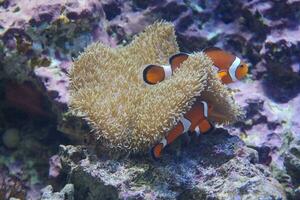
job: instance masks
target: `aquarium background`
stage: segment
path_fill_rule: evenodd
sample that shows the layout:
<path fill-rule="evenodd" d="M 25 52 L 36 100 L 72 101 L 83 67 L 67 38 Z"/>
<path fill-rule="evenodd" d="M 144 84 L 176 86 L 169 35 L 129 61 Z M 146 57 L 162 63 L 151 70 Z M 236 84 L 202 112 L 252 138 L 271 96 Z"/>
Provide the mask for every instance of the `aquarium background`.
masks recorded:
<path fill-rule="evenodd" d="M 1 199 L 93 199 L 300 199 L 300 38 L 300 1 L 296 0 L 205 0 L 131 0 L 0 0 L 0 194 Z M 178 43 L 182 52 L 196 52 L 211 46 L 216 46 L 231 52 L 249 63 L 250 69 L 248 77 L 244 80 L 229 86 L 235 93 L 235 99 L 245 112 L 245 119 L 229 126 L 218 127 L 216 135 L 204 135 L 189 145 L 181 145 L 187 141 L 182 138 L 168 150 L 162 161 L 156 163 L 146 156 L 139 156 L 115 158 L 105 155 L 97 148 L 92 148 L 89 136 L 89 127 L 84 120 L 74 116 L 69 112 L 68 73 L 73 61 L 89 44 L 99 41 L 111 47 L 115 47 L 129 44 L 137 34 L 159 19 L 174 23 Z"/>

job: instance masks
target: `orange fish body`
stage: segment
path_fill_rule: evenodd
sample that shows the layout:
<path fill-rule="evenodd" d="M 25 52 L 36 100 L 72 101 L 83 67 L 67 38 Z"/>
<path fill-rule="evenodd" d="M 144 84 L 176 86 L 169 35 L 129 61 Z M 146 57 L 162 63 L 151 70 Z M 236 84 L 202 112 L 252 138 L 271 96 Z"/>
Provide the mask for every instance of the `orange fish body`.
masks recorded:
<path fill-rule="evenodd" d="M 227 52 L 215 47 L 211 47 L 204 50 L 203 52 L 209 57 L 210 57 L 214 64 L 214 66 L 218 68 L 218 76 L 223 84 L 228 84 L 240 80 L 245 77 L 248 71 L 248 66 L 237 57 Z M 173 71 L 180 67 L 183 62 L 189 57 L 189 54 L 180 52 L 170 57 L 169 61 L 169 65 L 162 65 L 164 66 L 156 65 L 149 65 L 144 69 L 143 74 L 144 81 L 148 84 L 152 85 L 162 81 L 170 77 L 173 73 Z"/>
<path fill-rule="evenodd" d="M 218 68 L 218 75 L 222 82 L 222 83 L 227 84 L 240 80 L 245 77 L 248 71 L 248 67 L 246 63 L 242 62 L 237 56 L 232 55 L 232 54 L 222 50 L 222 49 L 215 47 L 210 47 L 212 48 L 208 48 L 203 51 L 208 57 L 210 57 L 214 64 L 214 66 Z"/>
<path fill-rule="evenodd" d="M 212 111 L 212 106 L 203 101 L 199 102 L 197 102 L 192 106 L 191 110 L 187 112 L 184 116 L 177 124 L 167 135 L 162 141 L 153 147 L 151 152 L 154 159 L 157 159 L 161 157 L 162 150 L 169 144 L 170 144 L 177 138 L 187 131 L 194 132 L 197 134 L 195 135 L 200 135 L 200 133 L 205 133 L 211 130 L 213 127 L 207 118 L 208 116 Z"/>
<path fill-rule="evenodd" d="M 163 150 L 167 145 L 172 143 L 174 140 L 187 131 L 194 132 L 198 135 L 201 133 L 207 133 L 213 128 L 212 124 L 208 121 L 207 117 L 211 115 L 215 117 L 223 117 L 215 113 L 212 112 L 212 106 L 205 102 L 200 100 L 197 100 L 190 110 L 184 116 L 166 136 L 163 140 L 153 147 L 151 152 L 154 159 L 160 158 Z M 241 79 L 245 77 L 248 70 L 248 66 L 237 57 L 218 48 L 209 48 L 202 51 L 212 60 L 214 65 L 218 70 L 218 76 L 223 84 L 227 84 Z M 189 58 L 189 54 L 183 53 L 179 53 L 174 55 L 169 58 L 169 65 L 159 65 L 151 64 L 145 67 L 143 74 L 143 78 L 146 83 L 152 85 L 156 84 L 172 76 L 173 72 L 180 67 L 183 62 Z"/>

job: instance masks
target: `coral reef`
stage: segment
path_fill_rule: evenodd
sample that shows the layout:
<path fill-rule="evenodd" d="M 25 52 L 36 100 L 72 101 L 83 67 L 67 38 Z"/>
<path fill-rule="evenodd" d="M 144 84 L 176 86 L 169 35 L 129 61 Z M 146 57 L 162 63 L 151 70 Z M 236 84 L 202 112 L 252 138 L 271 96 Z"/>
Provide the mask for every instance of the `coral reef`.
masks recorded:
<path fill-rule="evenodd" d="M 24 187 L 27 199 L 39 199 L 39 189 L 51 183 L 57 192 L 65 184 L 55 167 L 60 167 L 56 160 L 52 160 L 53 172 L 60 183 L 55 182 L 47 183 L 49 157 L 57 153 L 57 145 L 69 143 L 61 135 L 66 134 L 73 144 L 87 140 L 87 136 L 90 131 L 86 123 L 68 112 L 66 113 L 69 100 L 67 75 L 72 62 L 71 58 L 79 55 L 85 47 L 94 41 L 99 41 L 112 47 L 129 44 L 135 35 L 157 20 L 166 20 L 174 24 L 179 47 L 181 51 L 189 52 L 198 51 L 208 46 L 214 45 L 232 52 L 250 63 L 250 75 L 247 81 L 231 86 L 236 92 L 235 99 L 246 111 L 246 119 L 228 128 L 230 133 L 238 135 L 250 146 L 258 151 L 258 162 L 269 166 L 274 177 L 283 185 L 289 199 L 300 199 L 298 168 L 298 155 L 296 151 L 300 136 L 299 109 L 300 102 L 299 85 L 299 55 L 300 49 L 299 40 L 299 16 L 300 2 L 296 0 L 259 1 L 255 0 L 246 1 L 238 0 L 227 1 L 213 0 L 155 0 L 147 1 L 137 0 L 129 1 L 107 0 L 100 1 L 92 0 L 81 1 L 75 0 L 34 1 L 0 0 L 0 134 L 2 138 L 5 131 L 12 128 L 19 129 L 21 142 L 13 149 L 6 148 L 1 139 L 0 156 L 1 169 L 20 169 L 16 177 Z M 7 83 L 14 83 L 18 92 L 12 92 L 12 98 L 17 104 L 5 100 Z M 33 95 L 31 99 L 36 105 L 20 101 L 30 90 Z M 24 107 L 29 104 L 32 109 L 46 112 L 50 117 L 45 117 Z M 6 177 L 15 173 L 2 170 Z M 21 88 L 29 91 L 25 92 Z"/>
<path fill-rule="evenodd" d="M 239 90 L 235 96 L 236 101 L 246 110 L 246 116 L 245 121 L 237 123 L 234 127 L 230 127 L 229 129 L 232 134 L 238 135 L 249 145 L 259 147 L 268 147 L 270 150 L 270 155 L 272 159 L 271 166 L 274 174 L 282 184 L 286 185 L 287 190 L 291 190 L 291 185 L 299 185 L 299 183 L 292 182 L 293 178 L 296 181 L 295 176 L 290 167 L 295 165 L 297 162 L 289 166 L 289 157 L 292 162 L 297 160 L 297 158 L 290 150 L 298 144 L 299 140 L 299 122 L 298 118 L 300 97 L 299 95 L 288 102 L 283 104 L 277 104 L 270 100 L 263 92 L 263 86 L 261 81 L 248 81 L 247 84 L 238 84 L 231 87 L 235 89 L 239 87 Z M 293 196 L 295 192 L 287 191 Z"/>
<path fill-rule="evenodd" d="M 197 97 L 209 102 L 214 106 L 214 110 L 225 117 L 214 121 L 222 123 L 235 121 L 241 113 L 232 100 L 231 93 L 221 84 L 212 68 L 212 61 L 202 53 L 192 55 L 183 63 L 183 67 L 176 71 L 171 78 L 153 87 L 148 87 L 141 81 L 141 72 L 144 66 L 151 63 L 165 64 L 170 56 L 178 51 L 173 26 L 163 21 L 150 26 L 129 45 L 115 49 L 111 49 L 100 43 L 93 44 L 86 49 L 75 62 L 70 74 L 71 83 L 70 88 L 71 99 L 70 106 L 75 113 L 79 113 L 89 122 L 99 138 L 106 141 L 102 143 L 113 150 L 122 150 L 135 152 L 140 151 L 146 151 L 165 136 L 168 130 L 172 129 L 179 120 L 188 110 Z"/>
<path fill-rule="evenodd" d="M 174 152 L 176 148 L 168 150 L 169 152 L 165 159 L 160 163 L 154 163 L 150 160 L 139 158 L 116 160 L 105 159 L 105 156 L 100 153 L 99 158 L 94 154 L 84 147 L 64 146 L 60 146 L 60 156 L 64 170 L 71 176 L 69 180 L 74 186 L 76 199 L 84 199 L 88 200 L 97 199 L 100 195 L 102 199 L 235 199 L 239 198 L 244 199 L 286 199 L 284 191 L 281 185 L 275 180 L 264 166 L 255 163 L 258 159 L 257 154 L 254 150 L 247 148 L 244 144 L 238 137 L 229 135 L 226 131 L 220 129 L 214 134 L 202 136 L 200 139 L 195 139 L 189 148 L 183 148 L 174 160 Z"/>
<path fill-rule="evenodd" d="M 42 194 L 41 200 L 74 200 L 74 186 L 71 184 L 66 184 L 63 189 L 59 192 L 53 192 L 53 187 L 50 185 L 46 187 L 41 190 Z"/>
<path fill-rule="evenodd" d="M 12 112 L 13 116 L 19 116 L 14 122 L 8 118 L 1 122 L 1 126 L 8 127 L 0 130 L 0 136 L 3 140 L 0 141 L 0 175 L 0 199 L 7 199 L 10 197 L 18 198 L 22 200 L 27 199 L 40 199 L 40 189 L 44 187 L 46 183 L 53 184 L 53 182 L 48 177 L 49 171 L 48 158 L 57 152 L 57 146 L 64 140 L 60 132 L 58 135 L 54 125 L 49 123 L 49 121 L 42 123 L 35 120 L 21 119 L 17 112 L 17 115 L 11 108 L 8 112 Z"/>
<path fill-rule="evenodd" d="M 25 199 L 26 195 L 26 190 L 25 186 L 22 181 L 15 176 L 13 175 L 7 175 L 7 171 L 9 171 L 3 167 L 1 167 L 0 170 L 0 198 L 3 199 L 17 198 L 18 199 Z"/>
<path fill-rule="evenodd" d="M 66 109 L 66 105 L 68 102 L 68 94 L 67 90 L 68 84 L 68 79 L 66 75 L 71 58 L 76 55 L 94 38 L 94 33 L 101 33 L 102 26 L 97 22 L 105 16 L 101 5 L 98 1 L 92 0 L 83 2 L 75 0 L 66 2 L 61 0 L 40 2 L 38 1 L 22 1 L 8 0 L 1 3 L 0 10 L 0 18 L 5 20 L 0 20 L 0 36 L 1 42 L 0 55 L 2 67 L 1 68 L 1 79 L 7 79 L 16 81 L 21 85 L 24 81 L 31 82 L 50 102 L 47 103 L 60 118 L 61 111 Z M 24 109 L 25 105 L 18 105 Z"/>
<path fill-rule="evenodd" d="M 0 166 L 13 170 L 18 169 L 17 177 L 22 186 L 23 196 L 19 199 L 40 199 L 40 189 L 46 185 L 53 184 L 53 180 L 48 178 L 48 159 L 57 152 L 58 143 L 68 142 L 55 127 L 64 120 L 63 112 L 67 111 L 68 95 L 68 83 L 67 72 L 71 62 L 71 58 L 77 56 L 80 51 L 95 38 L 99 39 L 98 34 L 108 39 L 107 32 L 103 33 L 103 25 L 98 23 L 104 18 L 104 13 L 100 2 L 95 0 L 89 1 L 66 1 L 62 0 L 48 1 L 29 1 L 5 0 L 0 2 L 0 130 L 0 153 Z M 12 128 L 18 128 L 20 140 L 17 146 L 11 134 L 5 136 L 6 131 Z M 6 148 L 2 143 L 16 146 L 12 149 Z M 9 177 L 14 171 L 9 170 L 5 175 Z M 11 184 L 8 189 L 14 190 Z"/>
<path fill-rule="evenodd" d="M 295 183 L 295 184 L 299 185 L 300 183 L 300 142 L 298 142 L 298 144 L 291 145 L 289 148 L 289 150 L 286 154 L 285 156 L 284 163 L 286 167 L 287 172 L 292 178 Z"/>

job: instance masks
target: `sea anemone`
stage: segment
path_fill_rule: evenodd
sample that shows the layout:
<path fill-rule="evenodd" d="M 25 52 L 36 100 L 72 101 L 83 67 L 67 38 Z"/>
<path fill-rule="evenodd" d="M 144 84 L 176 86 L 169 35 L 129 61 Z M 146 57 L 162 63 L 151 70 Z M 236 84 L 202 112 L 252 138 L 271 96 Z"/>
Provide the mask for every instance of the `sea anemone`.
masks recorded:
<path fill-rule="evenodd" d="M 195 53 L 182 63 L 182 67 L 174 72 L 172 77 L 156 85 L 151 86 L 145 85 L 142 79 L 142 71 L 147 64 L 166 64 L 171 55 L 179 52 L 173 24 L 165 22 L 156 22 L 136 37 L 129 45 L 116 48 L 110 48 L 99 42 L 92 44 L 76 59 L 70 72 L 70 94 L 71 98 L 70 105 L 71 110 L 77 115 L 83 116 L 91 126 L 93 132 L 105 147 L 112 150 L 131 152 L 144 152 L 164 137 L 190 108 L 197 98 L 209 102 L 214 106 L 215 114 L 209 119 L 219 123 L 226 123 L 233 122 L 239 117 L 241 112 L 234 102 L 231 94 L 228 90 L 218 79 L 212 67 L 212 62 L 204 53 Z"/>

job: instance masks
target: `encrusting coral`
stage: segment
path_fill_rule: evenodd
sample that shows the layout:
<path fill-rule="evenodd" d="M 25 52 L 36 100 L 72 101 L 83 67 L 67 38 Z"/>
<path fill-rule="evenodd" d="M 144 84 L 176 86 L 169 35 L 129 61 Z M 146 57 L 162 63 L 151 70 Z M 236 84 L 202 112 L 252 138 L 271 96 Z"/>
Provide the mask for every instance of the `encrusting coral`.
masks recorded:
<path fill-rule="evenodd" d="M 179 52 L 173 25 L 166 22 L 156 22 L 133 40 L 129 45 L 116 48 L 110 48 L 99 42 L 91 45 L 75 60 L 70 75 L 70 92 L 71 96 L 70 107 L 75 114 L 82 116 L 88 121 L 94 132 L 102 142 L 105 147 L 114 150 L 137 152 L 148 151 L 150 147 L 163 138 L 190 108 L 197 98 L 210 102 L 214 107 L 214 114 L 211 115 L 210 120 L 220 123 L 226 123 L 233 122 L 240 116 L 241 112 L 234 102 L 231 93 L 221 83 L 217 78 L 210 59 L 202 53 L 196 53 L 191 55 L 174 74 L 171 78 L 153 86 L 148 86 L 143 83 L 141 72 L 148 63 L 163 64 L 168 63 L 168 58 L 173 54 Z"/>

